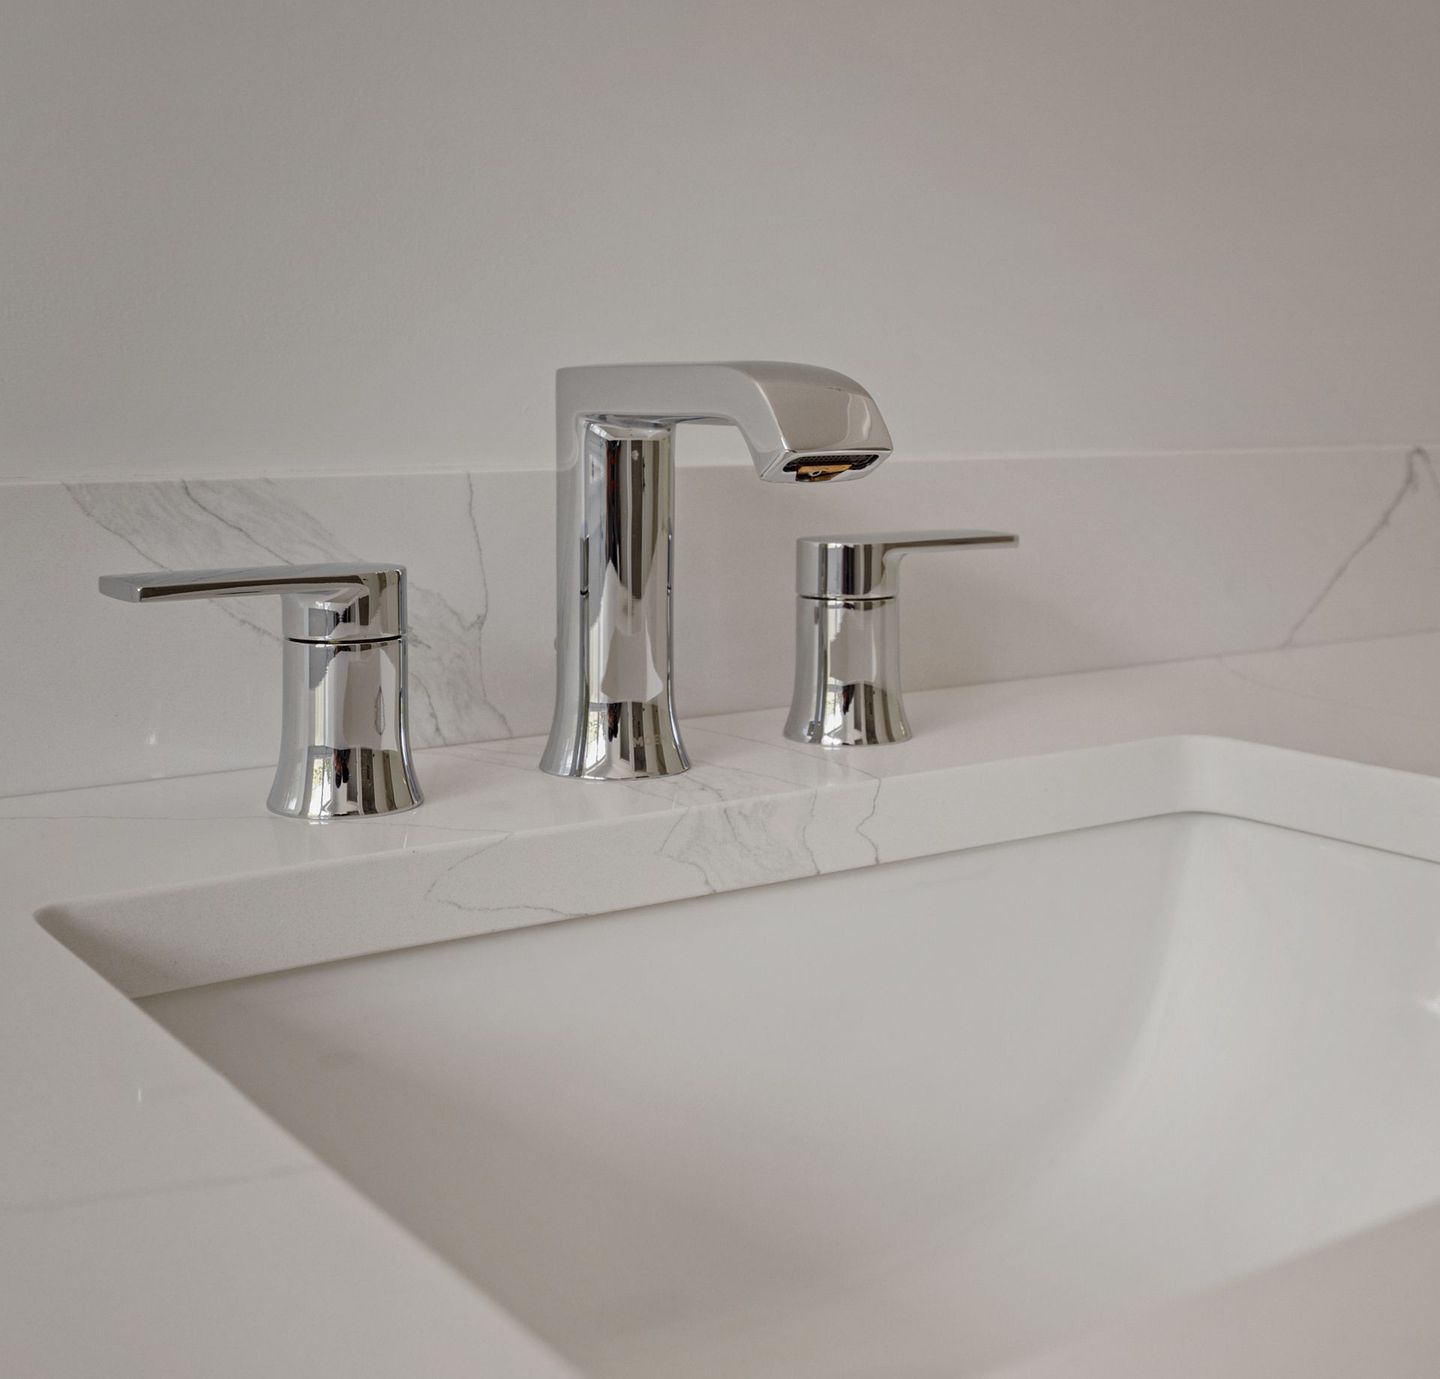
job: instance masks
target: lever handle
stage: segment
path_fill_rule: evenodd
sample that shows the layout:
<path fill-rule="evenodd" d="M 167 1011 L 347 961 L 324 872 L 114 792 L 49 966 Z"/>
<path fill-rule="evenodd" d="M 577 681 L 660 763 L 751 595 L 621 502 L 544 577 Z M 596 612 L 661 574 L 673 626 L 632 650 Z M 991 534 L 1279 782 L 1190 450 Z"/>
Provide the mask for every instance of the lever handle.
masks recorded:
<path fill-rule="evenodd" d="M 983 530 L 928 530 L 803 537 L 797 540 L 797 595 L 808 599 L 879 599 L 896 597 L 898 590 L 898 562 L 911 551 L 953 549 L 990 546 L 1013 547 L 1019 543 L 1017 535 Z"/>
<path fill-rule="evenodd" d="M 406 635 L 406 568 L 397 564 L 334 563 L 309 565 L 149 572 L 101 576 L 98 591 L 117 600 L 138 603 L 274 594 L 282 596 L 284 635 L 289 640 L 321 642 L 377 641 Z"/>
<path fill-rule="evenodd" d="M 809 537 L 797 541 L 796 658 L 791 710 L 783 733 L 791 740 L 832 747 L 901 742 L 912 736 L 901 693 L 899 650 L 898 564 L 911 551 L 993 546 L 1012 547 L 1019 543 L 1014 534 L 972 530 L 934 530 Z"/>
<path fill-rule="evenodd" d="M 414 808 L 422 799 L 409 748 L 405 569 L 398 564 L 344 564 L 125 573 L 99 578 L 100 593 L 118 600 L 139 603 L 270 594 L 281 596 L 284 622 L 281 745 L 268 805 L 274 813 L 314 820 L 384 814 Z"/>

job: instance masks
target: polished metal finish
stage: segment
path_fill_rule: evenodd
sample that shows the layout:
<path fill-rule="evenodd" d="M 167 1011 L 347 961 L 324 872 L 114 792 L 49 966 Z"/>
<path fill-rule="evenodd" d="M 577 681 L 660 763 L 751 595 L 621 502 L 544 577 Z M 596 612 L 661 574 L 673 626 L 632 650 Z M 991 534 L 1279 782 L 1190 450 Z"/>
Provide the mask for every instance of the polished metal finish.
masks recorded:
<path fill-rule="evenodd" d="M 280 755 L 267 806 L 277 814 L 314 820 L 392 813 L 416 807 L 422 800 L 408 746 L 405 569 L 397 565 L 330 564 L 222 570 L 162 571 L 101 577 L 99 591 L 112 598 L 138 603 L 269 594 L 281 595 L 283 606 L 283 716 Z"/>
<path fill-rule="evenodd" d="M 886 599 L 898 596 L 899 565 L 904 556 L 914 551 L 959 549 L 969 547 L 1015 546 L 1019 539 L 1014 535 L 982 530 L 939 530 L 931 531 L 862 533 L 842 536 L 801 537 L 796 544 L 796 592 L 800 597 L 836 599 Z"/>
<path fill-rule="evenodd" d="M 397 565 L 319 564 L 307 565 L 188 571 L 158 571 L 100 577 L 100 591 L 111 598 L 138 603 L 274 594 L 282 597 L 283 636 L 306 641 L 376 640 L 405 634 L 405 569 Z"/>
<path fill-rule="evenodd" d="M 883 533 L 801 538 L 797 543 L 796 656 L 792 703 L 784 734 L 791 740 L 830 747 L 884 744 L 907 740 L 912 734 L 902 699 L 899 656 L 898 566 L 902 558 L 913 551 L 1015 546 L 1019 539 L 1012 534 L 964 530 Z"/>
<path fill-rule="evenodd" d="M 557 373 L 557 686 L 555 714 L 541 768 L 552 774 L 589 779 L 624 779 L 681 772 L 689 765 L 676 720 L 672 692 L 672 614 L 674 427 L 682 422 L 737 425 L 746 440 L 758 475 L 768 482 L 811 483 L 862 477 L 890 455 L 891 439 L 872 398 L 856 382 L 829 370 L 788 363 L 736 363 L 617 365 L 562 369 Z M 737 559 L 744 559 L 742 540 L 736 539 Z"/>

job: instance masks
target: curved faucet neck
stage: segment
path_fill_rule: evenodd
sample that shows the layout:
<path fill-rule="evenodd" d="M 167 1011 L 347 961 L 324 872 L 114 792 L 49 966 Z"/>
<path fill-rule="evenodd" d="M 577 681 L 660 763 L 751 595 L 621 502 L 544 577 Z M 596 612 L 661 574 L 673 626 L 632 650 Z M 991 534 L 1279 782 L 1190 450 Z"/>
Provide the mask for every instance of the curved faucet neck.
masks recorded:
<path fill-rule="evenodd" d="M 892 440 L 869 392 L 841 373 L 813 366 L 769 361 L 736 361 L 719 363 L 606 365 L 569 368 L 557 371 L 557 443 L 562 456 L 590 420 L 608 420 L 623 424 L 692 422 L 735 425 L 745 439 L 760 478 L 775 482 L 804 481 L 793 460 L 828 458 L 835 472 L 826 477 L 855 477 L 890 454 Z"/>

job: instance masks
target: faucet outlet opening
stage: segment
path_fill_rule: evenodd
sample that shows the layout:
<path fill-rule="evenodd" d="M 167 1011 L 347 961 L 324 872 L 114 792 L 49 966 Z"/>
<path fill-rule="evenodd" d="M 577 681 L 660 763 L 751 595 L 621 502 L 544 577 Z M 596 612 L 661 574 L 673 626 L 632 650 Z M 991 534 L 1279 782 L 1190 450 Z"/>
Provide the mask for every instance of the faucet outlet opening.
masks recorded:
<path fill-rule="evenodd" d="M 817 454 L 796 456 L 785 463 L 781 473 L 793 476 L 796 482 L 822 482 L 845 475 L 860 472 L 884 458 L 878 451 L 852 454 Z"/>

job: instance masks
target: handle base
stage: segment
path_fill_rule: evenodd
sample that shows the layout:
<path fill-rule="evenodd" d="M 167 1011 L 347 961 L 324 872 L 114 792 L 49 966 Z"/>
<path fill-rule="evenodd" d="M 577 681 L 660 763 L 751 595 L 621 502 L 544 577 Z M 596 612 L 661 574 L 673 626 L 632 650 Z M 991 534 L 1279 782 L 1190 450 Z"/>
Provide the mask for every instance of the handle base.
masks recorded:
<path fill-rule="evenodd" d="M 330 748 L 312 746 L 307 751 L 280 760 L 266 806 L 274 814 L 320 822 L 335 818 L 375 816 L 412 810 L 424 801 L 406 752 L 368 747 Z"/>
<path fill-rule="evenodd" d="M 830 682 L 819 702 L 812 707 L 800 708 L 793 706 L 784 730 L 786 739 L 806 744 L 834 748 L 892 744 L 909 740 L 912 735 L 901 697 L 882 686 L 866 682 L 850 683 Z"/>
<path fill-rule="evenodd" d="M 912 736 L 902 699 L 899 668 L 897 600 L 891 599 L 824 600 L 801 597 L 796 599 L 796 665 L 791 707 L 783 735 L 789 740 L 828 747 L 879 745 L 906 741 Z"/>

